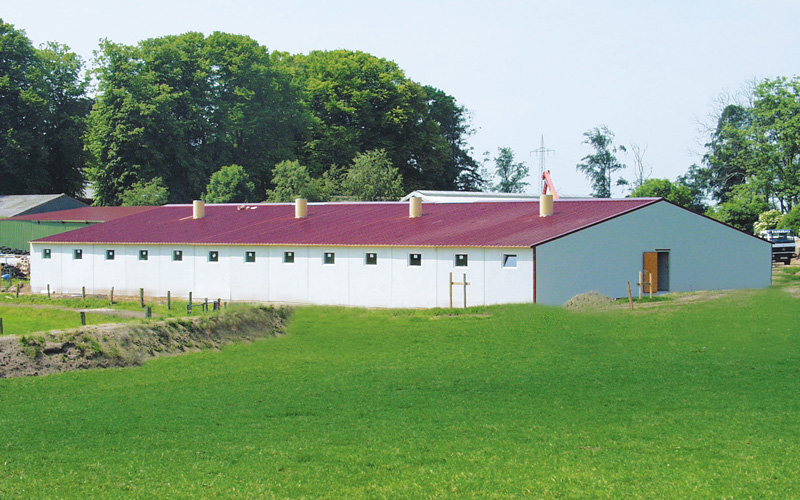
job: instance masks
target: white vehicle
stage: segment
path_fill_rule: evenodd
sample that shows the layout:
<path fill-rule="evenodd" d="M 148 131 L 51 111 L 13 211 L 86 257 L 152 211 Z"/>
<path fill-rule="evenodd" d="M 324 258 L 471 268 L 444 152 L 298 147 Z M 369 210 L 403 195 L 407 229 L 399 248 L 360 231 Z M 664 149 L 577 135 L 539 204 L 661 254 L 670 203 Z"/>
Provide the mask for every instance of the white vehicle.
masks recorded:
<path fill-rule="evenodd" d="M 758 236 L 772 243 L 772 260 L 785 263 L 787 266 L 795 255 L 795 243 L 793 231 L 786 229 L 763 230 Z"/>

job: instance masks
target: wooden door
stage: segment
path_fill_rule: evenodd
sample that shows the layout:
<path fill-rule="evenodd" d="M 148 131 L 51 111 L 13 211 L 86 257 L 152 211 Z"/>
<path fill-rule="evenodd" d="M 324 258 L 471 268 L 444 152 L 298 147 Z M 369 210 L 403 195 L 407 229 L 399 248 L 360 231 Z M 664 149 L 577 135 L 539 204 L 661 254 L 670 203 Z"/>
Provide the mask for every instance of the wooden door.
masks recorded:
<path fill-rule="evenodd" d="M 644 285 L 643 293 L 650 293 L 650 289 L 654 292 L 658 291 L 658 252 L 644 252 L 644 263 L 643 267 L 644 271 L 643 278 L 643 282 L 647 283 L 651 279 L 653 281 L 648 285 Z M 652 278 L 650 278 L 651 274 Z"/>

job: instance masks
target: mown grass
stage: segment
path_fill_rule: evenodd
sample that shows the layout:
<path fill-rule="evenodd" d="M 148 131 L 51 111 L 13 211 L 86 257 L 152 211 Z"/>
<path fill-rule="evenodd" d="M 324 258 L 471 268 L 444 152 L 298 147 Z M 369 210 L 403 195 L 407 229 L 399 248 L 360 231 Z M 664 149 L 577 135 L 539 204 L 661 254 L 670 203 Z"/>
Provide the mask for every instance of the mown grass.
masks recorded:
<path fill-rule="evenodd" d="M 0 381 L 0 498 L 716 498 L 800 498 L 800 302 L 782 289 L 738 292 L 712 301 L 590 313 L 526 305 L 451 311 L 372 311 L 332 308 L 298 308 L 287 336 L 223 349 L 152 361 L 139 368 L 106 370 Z"/>
<path fill-rule="evenodd" d="M 0 305 L 0 316 L 3 322 L 3 331 L 5 335 L 23 335 L 50 330 L 76 328 L 81 326 L 80 312 L 46 308 L 17 307 Z M 134 321 L 130 318 L 91 313 L 85 313 L 86 325 Z"/>

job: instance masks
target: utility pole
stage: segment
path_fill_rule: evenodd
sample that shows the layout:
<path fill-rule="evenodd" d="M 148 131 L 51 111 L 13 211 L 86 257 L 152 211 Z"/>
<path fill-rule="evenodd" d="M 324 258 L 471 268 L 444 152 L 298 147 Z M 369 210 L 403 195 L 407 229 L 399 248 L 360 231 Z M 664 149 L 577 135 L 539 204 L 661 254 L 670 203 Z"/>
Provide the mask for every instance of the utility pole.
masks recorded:
<path fill-rule="evenodd" d="M 541 144 L 540 148 L 531 151 L 530 154 L 536 153 L 539 157 L 539 173 L 538 177 L 539 189 L 538 193 L 543 193 L 544 185 L 543 175 L 545 171 L 546 155 L 549 153 L 555 153 L 555 150 L 545 148 L 544 139 L 542 134 L 541 139 Z"/>

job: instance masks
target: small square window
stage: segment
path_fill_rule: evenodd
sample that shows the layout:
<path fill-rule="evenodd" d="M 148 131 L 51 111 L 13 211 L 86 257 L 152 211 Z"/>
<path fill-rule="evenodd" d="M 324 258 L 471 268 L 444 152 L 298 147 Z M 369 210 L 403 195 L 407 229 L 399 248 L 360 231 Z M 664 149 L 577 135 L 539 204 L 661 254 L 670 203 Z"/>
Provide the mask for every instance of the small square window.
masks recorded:
<path fill-rule="evenodd" d="M 377 265 L 377 253 L 366 253 L 365 260 L 366 265 Z"/>
<path fill-rule="evenodd" d="M 256 261 L 256 252 L 254 251 L 246 251 L 245 254 L 245 262 L 252 263 Z"/>
<path fill-rule="evenodd" d="M 42 252 L 42 258 L 45 259 L 51 259 L 51 249 L 43 249 Z"/>
<path fill-rule="evenodd" d="M 219 255 L 218 251 L 209 251 L 208 256 L 208 261 L 211 262 L 218 262 L 219 260 Z"/>
<path fill-rule="evenodd" d="M 106 255 L 106 260 L 114 260 L 115 258 L 115 250 L 106 250 L 105 257 Z"/>
<path fill-rule="evenodd" d="M 181 250 L 177 250 L 173 251 L 173 261 L 182 261 L 183 253 Z"/>
<path fill-rule="evenodd" d="M 147 261 L 148 259 L 149 253 L 148 255 L 148 250 L 140 250 L 139 253 L 139 260 L 142 261 Z"/>
<path fill-rule="evenodd" d="M 421 266 L 422 261 L 422 257 L 421 254 L 409 254 L 409 265 L 412 266 Z"/>
<path fill-rule="evenodd" d="M 331 252 L 325 252 L 324 255 L 324 264 L 334 264 L 335 262 L 335 253 Z"/>
<path fill-rule="evenodd" d="M 456 254 L 455 257 L 455 267 L 467 267 L 468 265 L 468 255 L 466 254 Z"/>
<path fill-rule="evenodd" d="M 82 260 L 82 249 L 74 249 L 73 254 L 73 258 L 76 260 Z"/>
<path fill-rule="evenodd" d="M 517 268 L 517 254 L 503 254 L 502 266 L 505 268 Z"/>
<path fill-rule="evenodd" d="M 283 262 L 286 263 L 294 263 L 295 261 L 295 256 L 294 252 L 286 251 L 288 252 L 284 252 Z"/>

